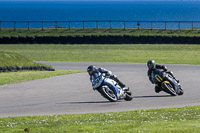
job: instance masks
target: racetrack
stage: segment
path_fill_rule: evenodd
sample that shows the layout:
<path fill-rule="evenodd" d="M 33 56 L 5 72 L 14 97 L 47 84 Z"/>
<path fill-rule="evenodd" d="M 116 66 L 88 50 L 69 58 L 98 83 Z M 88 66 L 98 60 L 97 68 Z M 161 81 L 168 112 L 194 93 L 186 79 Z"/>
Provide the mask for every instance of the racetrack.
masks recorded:
<path fill-rule="evenodd" d="M 114 112 L 130 110 L 146 109 L 159 108 L 178 107 L 196 105 L 200 105 L 199 80 L 200 82 L 200 66 L 190 65 L 167 65 L 169 70 L 173 71 L 176 78 L 180 80 L 181 85 L 185 92 L 183 96 L 179 96 L 173 97 L 166 93 L 162 92 L 158 94 L 154 92 L 154 86 L 149 81 L 147 75 L 147 69 L 146 64 L 122 63 L 98 63 L 76 62 L 38 62 L 51 65 L 56 69 L 81 70 L 86 70 L 87 66 L 92 64 L 98 67 L 103 67 L 110 70 L 119 77 L 119 79 L 125 83 L 130 88 L 133 93 L 134 99 L 128 102 L 122 100 L 114 103 L 110 102 L 102 97 L 97 91 L 93 91 L 90 83 L 88 74 L 86 73 L 73 74 L 69 75 L 59 76 L 20 83 L 5 85 L 0 86 L 0 117 L 17 116 L 43 115 L 64 114 L 92 113 L 103 112 Z"/>

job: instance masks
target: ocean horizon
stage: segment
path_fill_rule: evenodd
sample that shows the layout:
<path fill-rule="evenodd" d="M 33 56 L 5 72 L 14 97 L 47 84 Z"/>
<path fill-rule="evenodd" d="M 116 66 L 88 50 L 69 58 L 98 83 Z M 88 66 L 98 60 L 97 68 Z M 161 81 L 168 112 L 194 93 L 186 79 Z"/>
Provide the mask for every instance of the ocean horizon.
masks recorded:
<path fill-rule="evenodd" d="M 200 8 L 200 1 L 0 1 L 0 21 L 80 21 L 101 20 L 105 20 L 134 21 L 200 21 L 200 14 L 199 16 Z M 13 23 L 2 23 L 0 27 L 5 28 L 13 27 Z M 82 23 L 75 23 L 70 25 L 75 28 L 81 27 Z M 16 25 L 19 28 L 23 28 L 27 27 L 27 24 L 20 23 Z M 85 28 L 95 27 L 96 23 L 88 23 Z M 187 23 L 181 25 L 185 28 L 189 28 L 192 25 Z M 114 24 L 113 27 L 117 27 L 122 28 L 124 24 Z M 127 24 L 127 27 L 133 28 L 136 27 L 136 24 Z M 41 27 L 41 24 L 36 24 L 31 24 L 31 27 Z M 60 23 L 59 26 L 63 27 L 67 27 L 68 24 L 64 23 Z M 45 27 L 55 26 L 55 24 L 45 24 Z M 110 25 L 105 23 L 99 27 L 107 27 Z M 170 28 L 176 28 L 177 25 L 171 24 Z M 198 22 L 194 27 L 200 27 Z M 142 24 L 143 27 L 147 26 L 147 24 Z M 163 26 L 157 26 L 162 28 Z"/>

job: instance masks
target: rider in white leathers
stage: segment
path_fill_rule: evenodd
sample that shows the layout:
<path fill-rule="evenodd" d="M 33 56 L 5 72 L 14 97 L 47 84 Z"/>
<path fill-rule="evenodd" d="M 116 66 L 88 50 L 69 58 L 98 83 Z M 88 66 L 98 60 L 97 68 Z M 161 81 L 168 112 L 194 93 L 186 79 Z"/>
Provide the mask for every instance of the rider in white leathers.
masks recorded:
<path fill-rule="evenodd" d="M 95 66 L 91 65 L 87 68 L 87 71 L 90 76 L 90 81 L 94 81 L 92 80 L 96 77 L 94 77 L 95 73 L 100 73 L 98 72 L 105 74 L 105 76 L 109 76 L 109 77 L 117 82 L 122 89 L 128 89 L 117 77 L 117 76 L 112 74 L 112 72 L 106 69 L 102 68 L 96 68 Z"/>

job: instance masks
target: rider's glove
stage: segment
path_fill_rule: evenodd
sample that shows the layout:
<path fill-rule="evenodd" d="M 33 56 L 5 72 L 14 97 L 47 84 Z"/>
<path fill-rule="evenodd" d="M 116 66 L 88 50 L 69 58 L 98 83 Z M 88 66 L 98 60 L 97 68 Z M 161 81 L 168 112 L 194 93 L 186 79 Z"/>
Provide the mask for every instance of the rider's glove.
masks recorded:
<path fill-rule="evenodd" d="M 105 77 L 107 75 L 105 73 L 101 73 L 103 74 L 101 75 Z"/>
<path fill-rule="evenodd" d="M 107 77 L 111 76 L 112 73 L 109 71 L 105 73 L 103 73 L 103 76 L 109 76 Z"/>
<path fill-rule="evenodd" d="M 106 76 L 111 76 L 112 74 L 111 70 L 110 72 L 109 70 L 106 74 Z"/>
<path fill-rule="evenodd" d="M 163 70 L 166 72 L 167 71 L 167 67 L 165 65 Z"/>

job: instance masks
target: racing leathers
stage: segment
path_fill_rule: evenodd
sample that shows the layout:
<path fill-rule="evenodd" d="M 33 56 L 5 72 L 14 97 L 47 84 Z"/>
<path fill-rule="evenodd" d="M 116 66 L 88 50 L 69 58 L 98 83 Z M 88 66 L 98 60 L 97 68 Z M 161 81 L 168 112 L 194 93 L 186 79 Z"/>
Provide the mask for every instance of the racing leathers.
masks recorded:
<path fill-rule="evenodd" d="M 147 73 L 148 76 L 150 81 L 151 81 L 152 84 L 154 84 L 153 80 L 151 75 L 153 70 L 158 69 L 164 70 L 163 71 L 168 73 L 176 80 L 176 79 L 171 71 L 167 71 L 167 67 L 163 65 L 156 64 L 155 69 L 149 69 Z M 155 92 L 158 93 L 161 91 L 160 87 L 156 84 L 155 88 Z M 176 81 L 178 82 L 180 81 L 178 80 Z"/>
<path fill-rule="evenodd" d="M 96 71 L 96 72 L 91 75 L 90 76 L 90 81 L 92 82 L 93 81 L 95 77 L 94 76 L 95 73 L 99 73 L 99 72 L 103 74 L 105 74 L 105 76 L 109 76 L 109 77 L 117 82 L 121 88 L 124 88 L 125 86 L 117 77 L 117 76 L 112 74 L 112 72 L 106 69 L 102 68 L 98 68 Z"/>
<path fill-rule="evenodd" d="M 167 71 L 167 67 L 163 65 L 156 64 L 155 69 L 161 69 L 166 72 Z M 149 69 L 147 73 L 148 76 L 150 81 L 151 81 L 152 84 L 154 84 L 151 76 L 152 72 L 154 69 Z"/>

